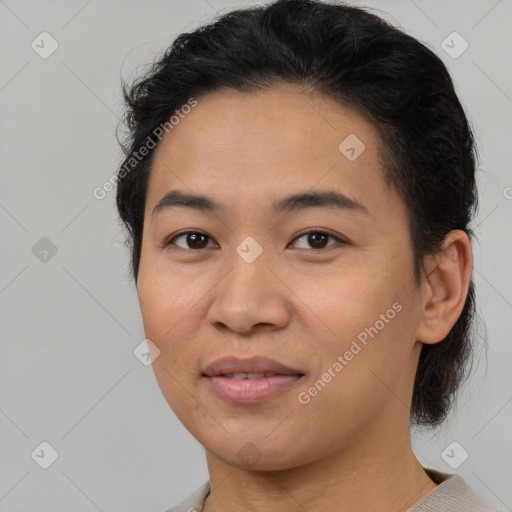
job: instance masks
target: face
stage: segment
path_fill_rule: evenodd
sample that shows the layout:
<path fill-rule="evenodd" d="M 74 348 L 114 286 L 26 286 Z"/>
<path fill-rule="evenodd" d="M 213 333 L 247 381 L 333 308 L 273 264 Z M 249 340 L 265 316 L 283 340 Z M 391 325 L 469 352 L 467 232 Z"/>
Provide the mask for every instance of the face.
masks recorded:
<path fill-rule="evenodd" d="M 210 454 L 233 466 L 275 470 L 295 467 L 365 443 L 367 449 L 408 422 L 408 404 L 419 352 L 415 337 L 422 311 L 413 279 L 412 250 L 404 202 L 384 182 L 380 160 L 381 142 L 376 129 L 361 116 L 323 96 L 300 93 L 288 85 L 254 93 L 223 90 L 199 98 L 197 105 L 164 136 L 157 148 L 148 186 L 138 284 L 138 292 L 146 337 L 159 349 L 152 365 L 160 388 L 175 415 Z M 291 369 L 288 374 L 270 366 L 254 379 L 243 379 L 231 368 L 224 368 L 225 376 L 204 376 L 210 364 L 229 355 L 245 361 L 253 357 L 267 357 Z M 210 201 L 188 201 L 168 195 L 171 191 L 207 197 Z M 286 201 L 292 195 L 304 196 Z"/>

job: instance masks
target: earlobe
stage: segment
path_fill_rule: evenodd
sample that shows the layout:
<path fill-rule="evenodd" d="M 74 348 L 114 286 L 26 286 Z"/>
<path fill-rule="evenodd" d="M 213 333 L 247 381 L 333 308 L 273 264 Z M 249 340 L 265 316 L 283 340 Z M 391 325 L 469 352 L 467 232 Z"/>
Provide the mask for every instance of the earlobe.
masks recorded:
<path fill-rule="evenodd" d="M 429 259 L 427 268 L 429 273 L 423 278 L 422 286 L 428 291 L 423 296 L 421 321 L 416 334 L 416 340 L 428 344 L 434 344 L 443 340 L 448 334 L 459 317 L 463 309 L 467 295 L 473 267 L 473 259 L 470 239 L 463 230 L 452 230 L 445 236 L 442 251 Z"/>

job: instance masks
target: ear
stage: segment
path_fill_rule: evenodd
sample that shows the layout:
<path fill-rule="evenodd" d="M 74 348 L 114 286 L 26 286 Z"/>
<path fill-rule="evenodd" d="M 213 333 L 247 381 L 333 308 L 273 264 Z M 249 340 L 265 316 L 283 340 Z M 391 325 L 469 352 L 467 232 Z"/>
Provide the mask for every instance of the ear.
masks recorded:
<path fill-rule="evenodd" d="M 427 275 L 422 278 L 422 285 L 421 320 L 416 333 L 416 340 L 428 344 L 434 344 L 440 342 L 446 337 L 461 314 L 467 295 L 473 267 L 473 259 L 470 239 L 463 230 L 452 230 L 445 236 L 441 253 L 427 259 Z"/>

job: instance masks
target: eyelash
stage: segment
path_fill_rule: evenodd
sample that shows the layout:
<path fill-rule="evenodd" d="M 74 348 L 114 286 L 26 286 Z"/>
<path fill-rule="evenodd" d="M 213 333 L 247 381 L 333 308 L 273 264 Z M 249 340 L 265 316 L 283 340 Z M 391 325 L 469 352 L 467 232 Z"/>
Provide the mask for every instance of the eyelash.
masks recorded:
<path fill-rule="evenodd" d="M 310 234 L 321 234 L 326 235 L 331 238 L 342 244 L 347 244 L 347 242 L 332 234 L 328 232 L 320 230 L 309 230 L 298 235 L 291 241 L 294 241 L 303 237 Z M 192 234 L 198 234 L 206 236 L 209 240 L 214 240 L 205 233 L 198 231 L 187 231 L 175 235 L 162 244 L 164 248 L 171 246 L 173 241 L 182 236 Z M 324 251 L 336 244 L 334 244 L 320 249 L 315 248 L 307 249 L 302 250 Z M 207 248 L 207 247 L 200 249 L 183 249 L 182 247 L 178 247 L 178 249 L 196 251 L 202 250 Z"/>

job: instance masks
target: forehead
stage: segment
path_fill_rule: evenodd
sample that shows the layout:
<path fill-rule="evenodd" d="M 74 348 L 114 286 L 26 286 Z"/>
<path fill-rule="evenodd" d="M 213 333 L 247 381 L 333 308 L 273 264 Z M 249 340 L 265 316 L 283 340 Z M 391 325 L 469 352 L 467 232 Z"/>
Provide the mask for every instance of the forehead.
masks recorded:
<path fill-rule="evenodd" d="M 197 105 L 164 135 L 156 150 L 148 191 L 147 207 L 151 209 L 167 190 L 178 188 L 204 194 L 224 197 L 229 204 L 242 204 L 245 197 L 258 201 L 284 190 L 313 188 L 320 185 L 324 188 L 335 188 L 371 207 L 385 200 L 386 190 L 381 162 L 381 140 L 375 127 L 355 111 L 345 107 L 323 95 L 305 93 L 294 87 L 285 85 L 251 93 L 225 89 L 211 93 L 197 99 Z"/>

